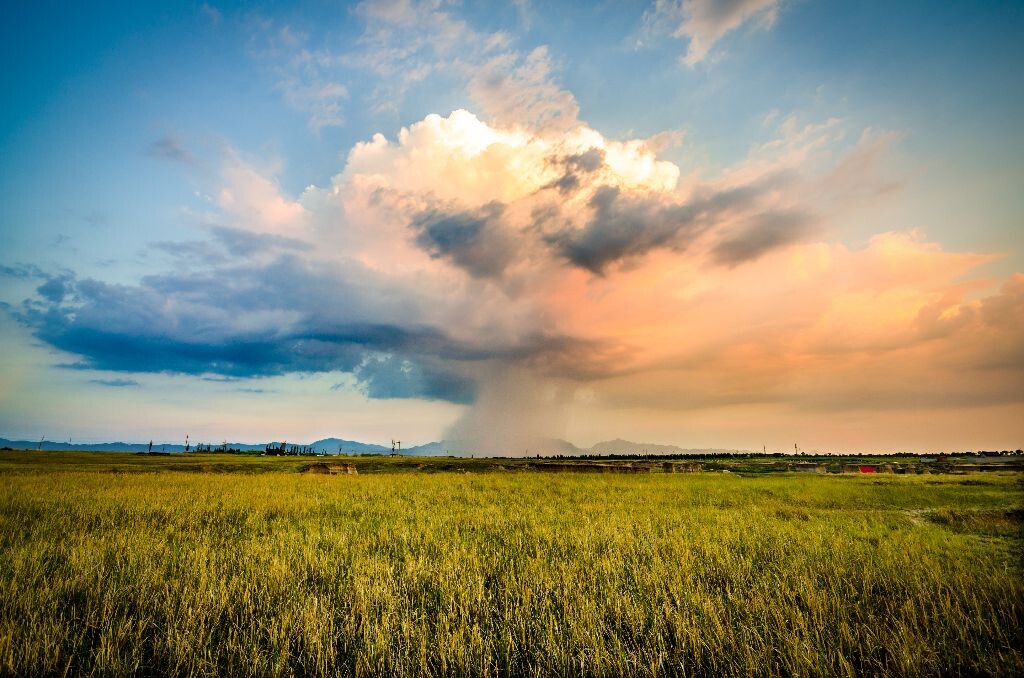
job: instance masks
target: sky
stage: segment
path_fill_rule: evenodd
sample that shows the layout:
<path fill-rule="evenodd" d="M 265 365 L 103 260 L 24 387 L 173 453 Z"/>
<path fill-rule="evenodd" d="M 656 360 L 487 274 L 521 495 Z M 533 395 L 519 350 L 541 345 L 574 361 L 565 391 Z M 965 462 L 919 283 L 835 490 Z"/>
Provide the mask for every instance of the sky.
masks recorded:
<path fill-rule="evenodd" d="M 1019 448 L 1024 440 L 1024 20 L 1021 2 L 698 0 L 639 2 L 462 2 L 158 3 L 25 3 L 7 8 L 0 39 L 0 437 L 76 441 L 311 441 L 328 436 L 408 446 L 448 438 L 480 452 L 516 453 L 553 436 L 584 446 L 613 438 L 696 447 L 841 452 L 939 451 Z"/>

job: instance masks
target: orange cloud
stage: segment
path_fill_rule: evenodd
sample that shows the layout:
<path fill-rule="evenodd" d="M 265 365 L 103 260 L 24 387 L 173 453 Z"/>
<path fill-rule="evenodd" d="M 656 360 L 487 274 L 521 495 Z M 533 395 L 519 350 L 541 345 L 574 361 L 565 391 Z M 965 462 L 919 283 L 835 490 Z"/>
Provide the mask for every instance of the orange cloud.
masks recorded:
<path fill-rule="evenodd" d="M 372 291 L 385 321 L 436 329 L 467 347 L 501 348 L 485 361 L 460 361 L 455 369 L 478 382 L 484 397 L 458 430 L 478 430 L 511 413 L 498 411 L 504 389 L 515 389 L 506 400 L 549 429 L 552 418 L 587 420 L 599 411 L 612 422 L 624 412 L 675 413 L 734 411 L 781 421 L 804 416 L 821 423 L 860 412 L 1019 406 L 1024 390 L 1024 276 L 1019 274 L 1002 284 L 981 275 L 995 255 L 947 250 L 918 231 L 884 231 L 857 245 L 845 243 L 829 225 L 867 191 L 889 190 L 884 158 L 898 135 L 866 131 L 847 144 L 842 120 L 808 125 L 785 118 L 772 139 L 754 148 L 746 159 L 716 176 L 682 175 L 677 165 L 658 158 L 658 145 L 649 140 L 609 140 L 582 122 L 560 130 L 493 124 L 461 109 L 445 117 L 434 115 L 401 130 L 390 140 L 379 134 L 350 150 L 345 167 L 326 188 L 310 188 L 296 201 L 284 197 L 271 180 L 236 161 L 227 165 L 221 205 L 245 227 L 305 239 L 319 265 L 342 270 L 354 287 Z M 556 392 L 538 412 L 532 391 Z"/>

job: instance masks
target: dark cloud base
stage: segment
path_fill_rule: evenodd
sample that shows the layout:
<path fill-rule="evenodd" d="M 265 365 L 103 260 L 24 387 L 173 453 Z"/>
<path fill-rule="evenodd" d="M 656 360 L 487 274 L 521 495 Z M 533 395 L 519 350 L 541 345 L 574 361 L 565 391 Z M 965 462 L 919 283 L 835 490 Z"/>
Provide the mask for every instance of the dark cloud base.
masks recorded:
<path fill-rule="evenodd" d="M 359 389 L 372 399 L 417 398 L 467 404 L 474 401 L 477 386 L 471 375 L 473 365 L 490 361 L 551 366 L 568 364 L 570 355 L 584 356 L 590 345 L 566 337 L 530 336 L 505 345 L 483 345 L 454 339 L 441 329 L 407 319 L 405 323 L 367 320 L 388 315 L 362 311 L 374 301 L 334 272 L 310 267 L 291 255 L 281 255 L 264 264 L 227 265 L 190 273 L 180 272 L 146 277 L 137 285 L 114 285 L 69 274 L 48 275 L 38 269 L 9 269 L 19 277 L 41 279 L 36 296 L 6 310 L 46 345 L 77 357 L 68 367 L 126 373 L 174 373 L 221 381 L 302 373 L 343 372 L 354 374 Z M 95 380 L 106 387 L 136 385 L 128 379 Z"/>

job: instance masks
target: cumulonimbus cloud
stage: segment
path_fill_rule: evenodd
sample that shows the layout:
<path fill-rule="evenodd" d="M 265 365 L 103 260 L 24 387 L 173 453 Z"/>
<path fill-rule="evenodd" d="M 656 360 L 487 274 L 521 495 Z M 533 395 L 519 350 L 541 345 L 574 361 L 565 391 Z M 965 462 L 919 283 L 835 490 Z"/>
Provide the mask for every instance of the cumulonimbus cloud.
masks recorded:
<path fill-rule="evenodd" d="M 221 218 L 206 240 L 155 244 L 174 268 L 125 286 L 25 268 L 24 275 L 41 278 L 38 293 L 15 312 L 41 341 L 72 356 L 74 365 L 118 372 L 159 372 L 244 377 L 325 371 L 350 373 L 368 397 L 437 399 L 477 405 L 457 431 L 485 430 L 512 413 L 485 411 L 484 402 L 497 408 L 503 388 L 519 383 L 524 392 L 508 396 L 540 423 L 567 404 L 573 385 L 586 384 L 595 401 L 609 407 L 687 409 L 743 403 L 787 403 L 795 407 L 863 407 L 898 380 L 904 397 L 928 401 L 939 388 L 951 403 L 987 393 L 985 402 L 1019 402 L 1023 368 L 1024 278 L 1015 276 L 1001 286 L 972 277 L 992 256 L 944 250 L 918 233 L 880 233 L 860 248 L 844 245 L 829 232 L 829 220 L 868 185 L 880 185 L 877 165 L 893 137 L 868 133 L 846 143 L 835 121 L 810 126 L 784 120 L 773 139 L 755 148 L 747 159 L 715 176 L 684 175 L 646 139 L 610 140 L 581 121 L 565 129 L 487 122 L 466 111 L 430 116 L 388 138 L 380 134 L 354 146 L 330 184 L 287 197 L 270 177 L 228 152 L 212 201 Z M 549 400 L 531 400 L 530 394 L 551 392 Z"/>

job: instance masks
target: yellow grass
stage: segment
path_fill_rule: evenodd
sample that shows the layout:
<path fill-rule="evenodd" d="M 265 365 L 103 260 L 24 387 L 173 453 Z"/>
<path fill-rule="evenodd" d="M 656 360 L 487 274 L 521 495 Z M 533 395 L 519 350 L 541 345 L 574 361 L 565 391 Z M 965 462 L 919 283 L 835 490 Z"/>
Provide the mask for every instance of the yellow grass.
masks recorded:
<path fill-rule="evenodd" d="M 968 484 L 952 476 L 869 478 L 724 475 L 398 474 L 327 476 L 294 473 L 114 473 L 55 470 L 52 465 L 0 475 L 0 671 L 7 674 L 128 673 L 310 675 L 703 675 L 1024 674 L 1021 494 L 1019 475 L 987 477 Z"/>

